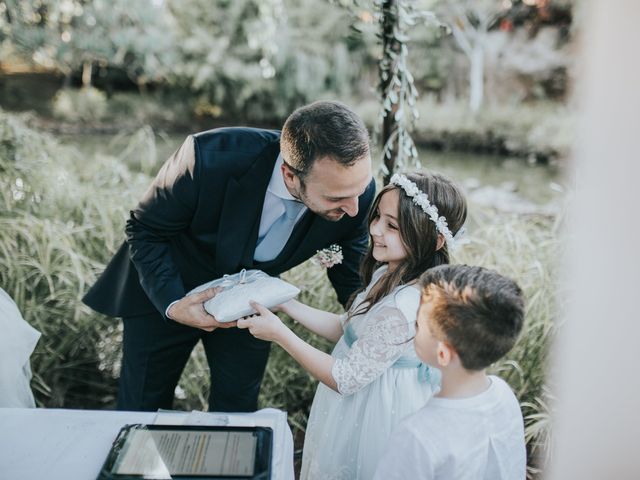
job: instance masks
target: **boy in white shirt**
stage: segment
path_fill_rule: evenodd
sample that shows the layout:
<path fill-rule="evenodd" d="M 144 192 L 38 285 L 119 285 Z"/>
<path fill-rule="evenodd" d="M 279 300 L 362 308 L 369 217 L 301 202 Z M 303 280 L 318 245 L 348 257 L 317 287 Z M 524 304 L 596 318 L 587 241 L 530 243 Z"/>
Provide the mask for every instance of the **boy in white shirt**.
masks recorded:
<path fill-rule="evenodd" d="M 418 412 L 405 418 L 393 435 L 376 471 L 375 480 L 405 479 L 488 480 L 524 480 L 526 476 L 526 455 L 522 414 L 517 400 L 510 388 L 501 378 L 486 374 L 486 368 L 506 354 L 516 342 L 524 321 L 524 304 L 521 290 L 515 282 L 487 269 L 462 265 L 444 265 L 430 270 L 421 277 L 422 297 L 418 314 L 415 347 L 417 354 L 424 362 L 442 371 L 442 389 Z"/>

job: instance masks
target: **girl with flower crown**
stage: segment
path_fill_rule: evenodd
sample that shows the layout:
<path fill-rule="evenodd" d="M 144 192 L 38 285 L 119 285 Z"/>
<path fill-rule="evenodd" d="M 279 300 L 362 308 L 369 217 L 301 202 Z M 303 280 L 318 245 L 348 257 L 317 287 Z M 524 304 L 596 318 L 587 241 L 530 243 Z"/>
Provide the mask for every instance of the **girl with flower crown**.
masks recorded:
<path fill-rule="evenodd" d="M 466 201 L 460 190 L 446 178 L 437 174 L 414 173 L 405 176 L 396 174 L 376 198 L 369 215 L 370 246 L 361 266 L 361 274 L 366 286 L 351 299 L 347 313 L 339 315 L 315 309 L 293 300 L 277 307 L 313 332 L 337 343 L 330 356 L 300 339 L 275 315 L 261 305 L 253 304 L 258 314 L 238 321 L 238 328 L 247 328 L 258 338 L 276 342 L 320 382 L 312 406 L 305 437 L 301 479 L 369 479 L 373 477 L 377 461 L 383 453 L 392 430 L 403 417 L 420 409 L 431 396 L 438 383 L 438 372 L 421 363 L 414 352 L 413 340 L 420 295 L 417 279 L 428 269 L 449 262 L 449 251 L 466 218 Z"/>

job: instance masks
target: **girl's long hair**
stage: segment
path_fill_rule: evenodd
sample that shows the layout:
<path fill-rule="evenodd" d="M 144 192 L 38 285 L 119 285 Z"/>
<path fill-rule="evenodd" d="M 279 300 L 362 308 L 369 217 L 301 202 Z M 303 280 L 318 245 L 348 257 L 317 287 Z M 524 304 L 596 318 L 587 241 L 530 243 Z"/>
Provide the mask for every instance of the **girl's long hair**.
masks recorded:
<path fill-rule="evenodd" d="M 376 218 L 380 199 L 387 192 L 394 190 L 399 191 L 399 201 L 398 224 L 400 236 L 408 255 L 394 271 L 384 273 L 353 312 L 349 314 L 349 318 L 367 313 L 374 305 L 398 286 L 407 284 L 419 278 L 421 274 L 433 267 L 449 263 L 449 251 L 446 243 L 437 251 L 438 234 L 435 224 L 424 211 L 412 201 L 411 197 L 407 196 L 403 189 L 393 184 L 389 184 L 382 189 L 372 204 L 368 220 L 369 227 Z M 440 216 L 444 216 L 453 235 L 457 233 L 466 220 L 467 212 L 466 200 L 460 188 L 441 174 L 416 172 L 405 175 L 423 192 L 427 194 L 430 202 L 436 205 Z M 383 264 L 375 260 L 372 253 L 373 246 L 371 241 L 360 269 L 360 274 L 364 286 L 350 298 L 347 306 L 350 310 L 357 294 L 363 291 L 371 281 L 374 271 Z"/>

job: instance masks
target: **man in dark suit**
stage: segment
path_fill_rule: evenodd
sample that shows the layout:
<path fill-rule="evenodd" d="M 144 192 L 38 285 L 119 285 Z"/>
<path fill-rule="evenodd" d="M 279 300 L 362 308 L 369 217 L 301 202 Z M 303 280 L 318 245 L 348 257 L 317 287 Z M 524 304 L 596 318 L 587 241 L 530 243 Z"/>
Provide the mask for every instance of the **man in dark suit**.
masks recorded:
<path fill-rule="evenodd" d="M 342 247 L 344 262 L 328 270 L 328 276 L 343 306 L 352 293 L 360 287 L 359 264 L 368 242 L 367 213 L 375 193 L 367 131 L 360 117 L 339 102 L 317 102 L 295 111 L 286 121 L 282 132 L 238 127 L 217 129 L 190 136 L 165 164 L 126 223 L 126 240 L 82 301 L 101 313 L 124 318 L 123 353 L 117 408 L 124 410 L 155 410 L 172 406 L 175 387 L 194 346 L 202 339 L 211 371 L 210 411 L 254 411 L 257 407 L 257 398 L 271 343 L 255 339 L 248 332 L 219 323 L 203 309 L 203 303 L 216 293 L 209 291 L 185 297 L 188 290 L 223 275 L 254 268 L 275 276 L 307 260 L 319 250 L 336 243 Z"/>

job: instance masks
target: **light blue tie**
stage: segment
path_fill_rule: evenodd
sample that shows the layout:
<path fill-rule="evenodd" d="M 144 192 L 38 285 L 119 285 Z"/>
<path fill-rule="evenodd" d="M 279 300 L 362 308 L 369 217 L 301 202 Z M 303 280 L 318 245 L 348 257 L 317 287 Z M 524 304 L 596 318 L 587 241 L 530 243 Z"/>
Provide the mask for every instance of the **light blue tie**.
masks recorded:
<path fill-rule="evenodd" d="M 258 240 L 257 246 L 254 253 L 254 261 L 263 262 L 274 260 L 284 247 L 294 228 L 298 214 L 304 208 L 304 204 L 300 202 L 292 200 L 283 200 L 285 211 L 272 225 L 262 238 Z"/>

